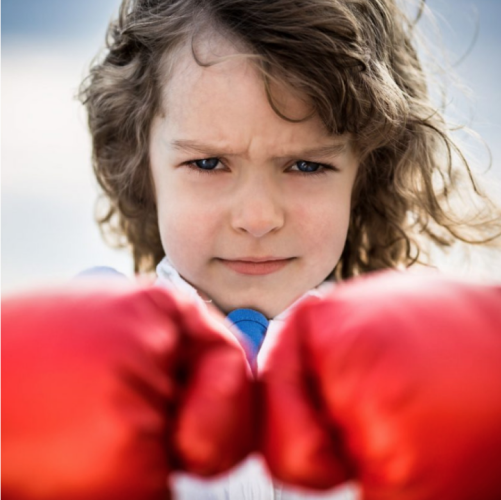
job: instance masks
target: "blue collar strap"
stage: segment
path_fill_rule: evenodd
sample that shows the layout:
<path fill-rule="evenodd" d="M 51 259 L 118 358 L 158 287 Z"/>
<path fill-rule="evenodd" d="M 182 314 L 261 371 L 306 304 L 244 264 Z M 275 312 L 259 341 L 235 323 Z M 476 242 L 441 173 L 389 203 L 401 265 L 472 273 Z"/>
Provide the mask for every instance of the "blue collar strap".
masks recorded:
<path fill-rule="evenodd" d="M 250 349 L 249 360 L 252 364 L 256 358 L 265 336 L 269 323 L 267 319 L 263 314 L 251 309 L 236 309 L 228 314 L 227 318 L 234 324 L 243 335 L 247 341 L 247 345 Z"/>

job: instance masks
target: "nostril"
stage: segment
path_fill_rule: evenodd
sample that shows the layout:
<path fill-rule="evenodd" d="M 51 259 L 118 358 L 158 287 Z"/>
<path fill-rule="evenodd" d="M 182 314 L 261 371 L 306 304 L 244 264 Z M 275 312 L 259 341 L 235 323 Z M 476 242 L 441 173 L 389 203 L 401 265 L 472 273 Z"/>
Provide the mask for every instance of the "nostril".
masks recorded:
<path fill-rule="evenodd" d="M 233 227 L 240 232 L 245 232 L 257 238 L 260 238 L 271 232 L 276 231 L 284 226 L 285 218 L 282 210 L 277 207 L 270 205 L 266 207 L 260 206 L 256 204 L 252 204 L 248 206 L 242 206 L 234 213 L 232 223 Z"/>
<path fill-rule="evenodd" d="M 258 219 L 254 217 L 243 220 L 239 220 L 234 227 L 240 231 L 250 234 L 256 238 L 260 238 L 264 236 L 269 233 L 273 232 L 279 229 L 283 226 L 283 222 L 279 217 L 271 219 L 272 218 L 264 219 L 265 218 Z"/>

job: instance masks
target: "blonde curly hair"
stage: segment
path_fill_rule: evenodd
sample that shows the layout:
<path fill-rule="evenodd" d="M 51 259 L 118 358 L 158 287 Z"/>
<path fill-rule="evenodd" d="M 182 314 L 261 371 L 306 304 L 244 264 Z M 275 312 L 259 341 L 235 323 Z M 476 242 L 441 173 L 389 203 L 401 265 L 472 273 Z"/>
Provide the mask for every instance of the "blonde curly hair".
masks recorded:
<path fill-rule="evenodd" d="M 80 96 L 87 109 L 93 144 L 93 167 L 104 194 L 105 210 L 96 217 L 105 236 L 116 245 L 132 247 L 136 271 L 150 271 L 165 256 L 160 239 L 149 161 L 149 134 L 153 118 L 162 111 L 161 86 L 165 70 L 165 55 L 174 57 L 177 47 L 191 42 L 194 57 L 200 65 L 207 65 L 196 56 L 196 38 L 207 27 L 222 30 L 245 46 L 261 72 L 270 103 L 277 114 L 287 120 L 274 100 L 270 83 L 278 79 L 307 98 L 331 134 L 352 133 L 360 159 L 359 173 L 354 187 L 352 211 L 346 244 L 340 260 L 331 275 L 341 279 L 380 269 L 410 266 L 419 260 L 426 261 L 431 247 L 446 247 L 457 241 L 478 244 L 496 240 L 500 233 L 499 208 L 479 190 L 467 160 L 451 137 L 444 116 L 430 100 L 427 77 L 418 56 L 414 33 L 416 23 L 409 20 L 394 0 L 123 0 L 117 20 L 109 25 L 105 55 L 94 62 L 89 75 L 82 84 Z M 468 214 L 463 210 L 472 200 L 476 200 Z"/>

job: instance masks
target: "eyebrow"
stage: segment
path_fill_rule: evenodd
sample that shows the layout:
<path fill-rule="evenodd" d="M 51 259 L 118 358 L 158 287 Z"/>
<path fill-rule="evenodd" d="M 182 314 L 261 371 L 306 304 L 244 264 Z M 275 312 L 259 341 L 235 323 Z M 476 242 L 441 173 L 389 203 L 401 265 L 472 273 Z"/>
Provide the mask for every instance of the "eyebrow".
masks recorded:
<path fill-rule="evenodd" d="M 333 143 L 322 146 L 296 151 L 291 154 L 283 156 L 273 157 L 272 160 L 277 161 L 281 161 L 294 158 L 322 157 L 334 157 L 339 155 L 346 151 L 348 144 L 348 139 L 341 142 Z M 237 156 L 237 153 L 229 153 L 224 151 L 225 147 L 220 147 L 191 140 L 181 140 L 173 140 L 170 144 L 172 148 L 182 151 L 199 153 L 203 155 L 216 157 L 223 156 Z"/>

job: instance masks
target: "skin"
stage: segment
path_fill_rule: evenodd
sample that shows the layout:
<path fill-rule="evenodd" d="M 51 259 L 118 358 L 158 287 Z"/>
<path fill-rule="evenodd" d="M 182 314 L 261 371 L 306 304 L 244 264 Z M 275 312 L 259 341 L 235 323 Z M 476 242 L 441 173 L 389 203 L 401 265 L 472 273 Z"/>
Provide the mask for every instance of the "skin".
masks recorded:
<path fill-rule="evenodd" d="M 164 250 L 180 275 L 225 313 L 240 307 L 254 308 L 270 319 L 284 310 L 307 291 L 323 282 L 338 262 L 345 243 L 350 216 L 351 196 L 358 167 L 358 160 L 347 136 L 330 137 L 316 115 L 305 121 L 293 123 L 280 118 L 272 109 L 267 99 L 262 78 L 251 61 L 242 57 L 228 58 L 209 67 L 201 67 L 193 58 L 190 47 L 184 47 L 177 55 L 170 77 L 165 77 L 163 93 L 163 113 L 153 120 L 150 137 L 150 160 L 158 213 L 158 221 Z M 228 261 L 248 259 L 273 258 L 290 259 L 278 270 L 266 274 L 248 275 L 231 268 Z M 288 117 L 301 118 L 312 114 L 306 102 L 285 87 L 274 87 L 281 109 Z M 240 54 L 238 50 L 229 40 L 212 38 L 200 46 L 202 58 Z M 311 154 L 305 151 L 335 145 L 332 151 Z M 207 146 L 193 147 L 192 141 Z M 318 164 L 331 164 L 327 169 Z M 202 169 L 216 165 L 213 170 Z"/>

